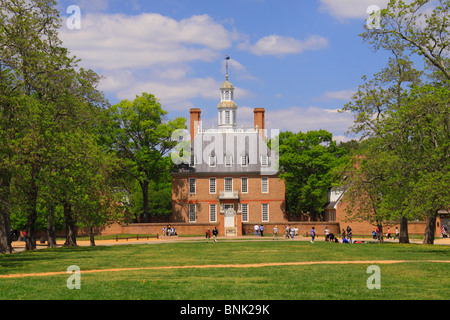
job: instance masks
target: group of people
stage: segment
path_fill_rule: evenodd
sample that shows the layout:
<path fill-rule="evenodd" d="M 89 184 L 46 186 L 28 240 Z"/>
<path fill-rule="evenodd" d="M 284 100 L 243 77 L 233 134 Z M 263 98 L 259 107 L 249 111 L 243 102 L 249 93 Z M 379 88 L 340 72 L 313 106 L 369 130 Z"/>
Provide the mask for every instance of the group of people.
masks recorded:
<path fill-rule="evenodd" d="M 213 237 L 213 241 L 216 242 L 217 242 L 218 231 L 217 227 L 214 227 L 214 229 L 212 231 L 208 228 L 206 232 L 206 238 L 209 243 L 210 238 L 211 240 L 211 234 Z"/>
<path fill-rule="evenodd" d="M 168 227 L 164 226 L 163 229 L 163 234 L 166 236 L 175 236 L 177 235 L 175 227 L 171 227 L 171 225 L 166 226 Z"/>
<path fill-rule="evenodd" d="M 285 239 L 292 239 L 292 241 L 297 234 L 298 236 L 298 228 L 294 227 L 290 228 L 292 227 L 289 225 L 287 225 L 285 229 Z"/>
<path fill-rule="evenodd" d="M 394 238 L 392 238 L 391 233 L 391 229 L 389 226 L 386 234 L 386 238 L 389 239 L 391 239 L 396 240 L 394 239 L 399 239 L 399 231 L 398 227 L 396 227 L 395 234 Z M 380 234 L 380 230 L 378 226 L 377 226 L 375 230 L 372 231 L 373 240 L 381 240 Z"/>
<path fill-rule="evenodd" d="M 255 236 L 264 236 L 264 226 L 262 225 L 255 224 L 254 228 L 255 234 Z"/>

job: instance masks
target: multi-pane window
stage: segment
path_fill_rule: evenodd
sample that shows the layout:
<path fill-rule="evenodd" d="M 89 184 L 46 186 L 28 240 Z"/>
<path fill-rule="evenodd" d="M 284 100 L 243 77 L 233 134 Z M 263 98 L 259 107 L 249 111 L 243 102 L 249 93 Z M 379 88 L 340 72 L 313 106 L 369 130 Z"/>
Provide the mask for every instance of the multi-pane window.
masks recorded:
<path fill-rule="evenodd" d="M 209 193 L 211 194 L 215 194 L 216 192 L 216 178 L 210 178 L 209 181 Z"/>
<path fill-rule="evenodd" d="M 231 124 L 231 122 L 230 111 L 225 111 L 225 124 Z"/>
<path fill-rule="evenodd" d="M 241 192 L 244 193 L 248 193 L 248 178 L 244 177 L 242 178 L 241 179 Z"/>
<path fill-rule="evenodd" d="M 225 166 L 229 167 L 230 166 L 232 165 L 233 161 L 233 157 L 230 155 L 226 155 L 225 158 Z"/>
<path fill-rule="evenodd" d="M 196 179 L 194 178 L 189 178 L 189 193 L 191 194 L 195 194 L 196 192 Z"/>
<path fill-rule="evenodd" d="M 215 204 L 210 204 L 209 207 L 209 218 L 210 222 L 217 222 L 217 205 Z"/>
<path fill-rule="evenodd" d="M 262 221 L 264 222 L 268 222 L 269 220 L 269 204 L 262 204 L 261 207 Z"/>
<path fill-rule="evenodd" d="M 269 182 L 268 177 L 262 177 L 261 180 L 261 192 L 264 193 L 268 193 L 269 191 Z"/>
<path fill-rule="evenodd" d="M 249 217 L 248 214 L 248 204 L 241 204 L 242 212 L 242 221 L 244 222 L 248 222 Z"/>
<path fill-rule="evenodd" d="M 195 223 L 196 221 L 196 205 L 194 204 L 189 204 L 189 222 L 191 223 Z"/>
<path fill-rule="evenodd" d="M 233 192 L 233 178 L 225 178 L 224 181 L 224 191 L 227 192 Z"/>
<path fill-rule="evenodd" d="M 248 166 L 249 160 L 249 159 L 248 155 L 245 155 L 241 156 L 241 166 L 245 167 Z"/>
<path fill-rule="evenodd" d="M 215 155 L 211 155 L 209 158 L 209 166 L 211 167 L 215 167 L 216 165 L 216 157 Z"/>
<path fill-rule="evenodd" d="M 191 152 L 190 160 L 190 164 L 189 162 L 190 167 L 195 167 L 196 163 L 196 157 L 193 152 L 192 154 Z"/>
<path fill-rule="evenodd" d="M 268 160 L 268 156 L 266 155 L 261 155 L 261 165 L 264 166 L 268 166 L 269 162 Z"/>

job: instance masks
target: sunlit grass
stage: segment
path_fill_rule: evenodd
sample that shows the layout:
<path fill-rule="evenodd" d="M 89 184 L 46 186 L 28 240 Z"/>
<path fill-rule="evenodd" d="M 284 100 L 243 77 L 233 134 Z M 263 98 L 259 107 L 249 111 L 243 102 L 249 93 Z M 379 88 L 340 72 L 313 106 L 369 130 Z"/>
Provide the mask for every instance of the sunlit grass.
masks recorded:
<path fill-rule="evenodd" d="M 177 299 L 245 299 L 249 300 L 270 299 L 281 300 L 320 299 L 450 299 L 450 292 L 441 289 L 450 286 L 450 264 L 429 262 L 424 260 L 450 260 L 450 246 L 438 246 L 386 244 L 338 244 L 321 242 L 257 241 L 242 242 L 224 241 L 216 243 L 197 242 L 67 248 L 47 249 L 10 255 L 0 256 L 0 275 L 61 271 L 65 272 L 68 266 L 77 265 L 81 270 L 81 290 L 69 290 L 66 285 L 68 274 L 39 277 L 0 279 L 0 299 L 80 299 L 87 300 L 104 299 L 108 300 L 125 299 L 129 300 L 144 299 L 170 300 Z M 241 267 L 248 264 L 311 261 L 356 261 L 389 260 L 407 260 L 407 263 L 389 264 L 380 264 L 381 274 L 381 290 L 368 290 L 366 283 L 368 278 L 367 267 L 373 263 L 348 264 L 255 267 Z M 235 268 L 205 268 L 133 270 L 95 273 L 82 273 L 87 270 L 122 268 L 141 268 L 173 266 L 218 265 L 222 264 L 236 264 Z"/>

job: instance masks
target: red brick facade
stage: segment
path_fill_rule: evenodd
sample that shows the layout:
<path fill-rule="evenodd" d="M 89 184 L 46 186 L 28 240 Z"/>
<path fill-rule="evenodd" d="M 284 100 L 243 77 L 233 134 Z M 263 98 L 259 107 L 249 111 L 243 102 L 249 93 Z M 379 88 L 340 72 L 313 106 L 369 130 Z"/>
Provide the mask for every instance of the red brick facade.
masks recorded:
<path fill-rule="evenodd" d="M 237 229 L 237 235 L 243 235 L 243 223 L 258 224 L 266 223 L 275 224 L 287 224 L 285 213 L 285 183 L 278 176 L 250 175 L 227 175 L 217 174 L 204 176 L 180 175 L 174 175 L 172 181 L 172 195 L 173 209 L 171 221 L 188 223 L 194 226 L 198 224 L 208 224 L 217 225 L 221 235 L 226 234 L 224 219 L 225 207 L 232 206 L 236 212 L 234 225 Z M 220 196 L 225 190 L 225 179 L 232 180 L 233 197 Z M 262 190 L 263 179 L 267 179 L 268 183 L 267 190 Z M 195 207 L 195 217 L 189 214 L 190 207 Z M 195 188 L 195 192 L 189 192 L 191 188 Z M 215 212 L 209 212 L 214 209 L 215 204 Z M 214 185 L 215 180 L 215 188 L 209 184 Z"/>

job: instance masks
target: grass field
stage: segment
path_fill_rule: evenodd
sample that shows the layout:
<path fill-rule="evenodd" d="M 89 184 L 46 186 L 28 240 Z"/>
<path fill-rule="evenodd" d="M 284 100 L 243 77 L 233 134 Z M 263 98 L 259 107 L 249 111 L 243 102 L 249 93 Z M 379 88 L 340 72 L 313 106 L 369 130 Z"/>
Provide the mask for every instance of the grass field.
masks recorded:
<path fill-rule="evenodd" d="M 305 241 L 222 241 L 215 243 L 193 241 L 189 242 L 46 249 L 0 256 L 0 299 L 45 300 L 143 300 L 273 300 L 402 299 L 449 300 L 450 296 L 448 288 L 450 284 L 450 246 L 382 244 L 339 244 L 320 242 L 312 243 Z M 367 273 L 368 266 L 376 264 L 381 268 L 381 290 L 368 290 L 367 279 L 372 275 Z M 70 290 L 66 287 L 70 275 L 65 273 L 71 264 L 81 268 L 81 290 Z M 310 265 L 280 265 L 262 266 L 267 263 L 294 263 L 299 262 L 317 262 Z M 362 261 L 355 264 L 325 264 L 322 262 L 343 262 Z M 59 272 L 59 274 L 32 276 L 28 274 Z M 399 263 L 380 263 L 389 260 L 404 261 Z M 124 270 L 110 270 L 119 268 Z"/>

